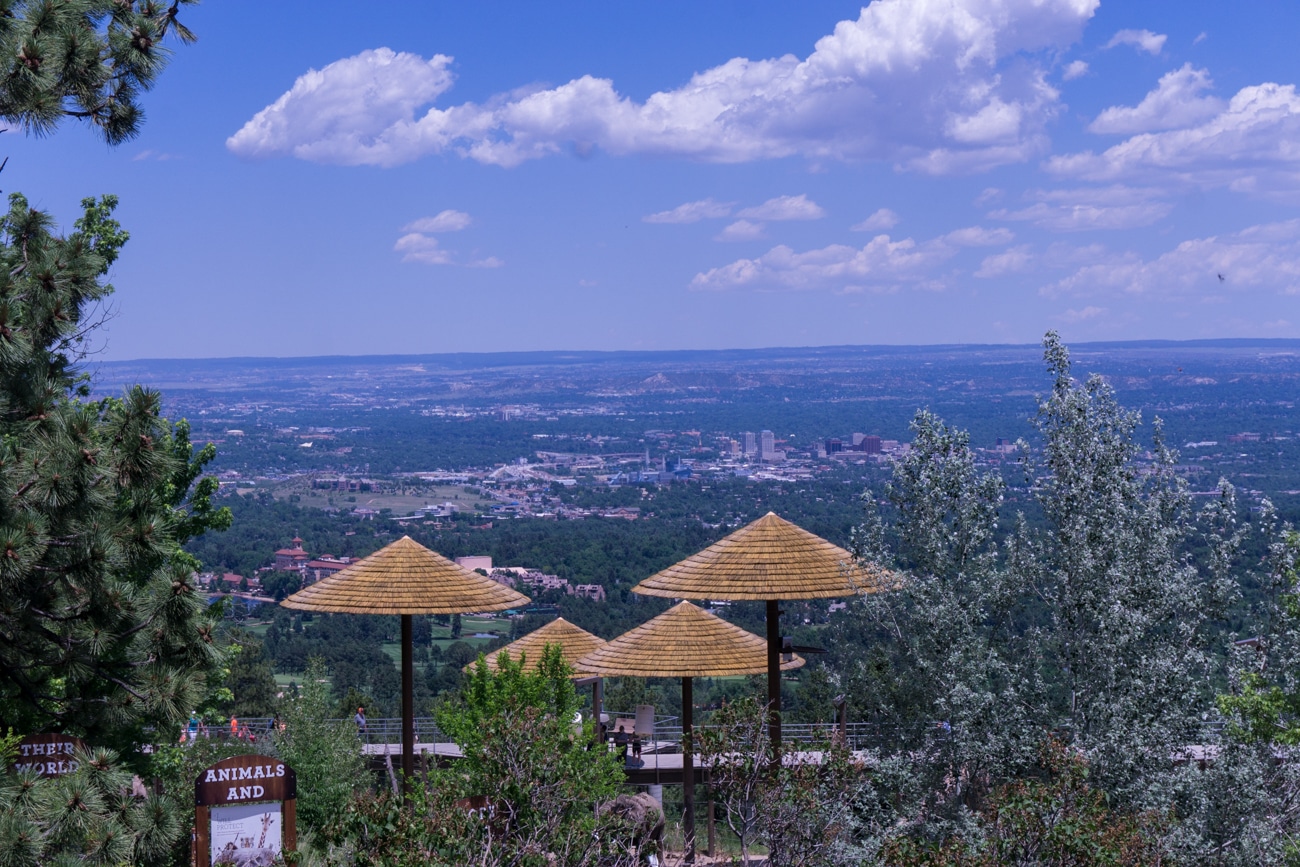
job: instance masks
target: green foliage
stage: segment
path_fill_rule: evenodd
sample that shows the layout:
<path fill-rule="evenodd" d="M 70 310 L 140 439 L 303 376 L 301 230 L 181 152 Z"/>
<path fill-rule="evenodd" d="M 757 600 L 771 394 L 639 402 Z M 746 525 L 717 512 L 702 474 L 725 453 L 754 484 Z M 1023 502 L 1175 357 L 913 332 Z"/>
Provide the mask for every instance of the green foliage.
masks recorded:
<path fill-rule="evenodd" d="M 983 840 L 974 846 L 954 839 L 940 845 L 928 845 L 903 837 L 892 839 L 884 849 L 883 862 L 890 867 L 995 867 L 1007 864 L 1032 864 L 1047 867 L 1086 867 L 1155 865 L 1166 861 L 1159 843 L 1165 821 L 1160 815 L 1119 813 L 1111 809 L 1103 792 L 1089 785 L 1087 762 L 1077 753 L 1057 740 L 1046 741 L 1037 777 L 1018 780 L 997 789 L 979 818 L 984 828 Z"/>
<path fill-rule="evenodd" d="M 137 100 L 142 92 L 150 89 L 171 55 L 162 42 L 173 33 L 185 44 L 196 38 L 177 18 L 179 6 L 195 4 L 198 0 L 177 0 L 171 3 L 126 3 L 115 0 L 64 0 L 58 3 L 9 0 L 3 3 L 0 31 L 0 52 L 5 68 L 0 94 L 0 116 L 37 135 L 51 134 L 65 117 L 84 120 L 96 127 L 110 145 L 120 143 L 137 136 L 143 116 Z"/>
<path fill-rule="evenodd" d="M 865 791 L 866 771 L 845 745 L 825 741 L 799 748 L 819 754 L 819 761 L 787 761 L 778 766 L 772 766 L 766 703 L 750 696 L 725 704 L 711 715 L 707 727 L 695 731 L 700 766 L 710 769 L 711 798 L 721 806 L 723 819 L 739 840 L 743 864 L 756 841 L 766 846 L 771 867 L 834 867 L 861 864 L 863 855 L 851 842 L 858 825 L 854 814 Z"/>
<path fill-rule="evenodd" d="M 1178 813 L 1160 844 L 1189 862 L 1275 843 L 1264 824 L 1218 822 L 1230 799 L 1251 800 L 1248 779 L 1262 779 L 1257 756 L 1227 752 L 1214 792 L 1205 775 L 1172 760 L 1190 745 L 1207 743 L 1203 722 L 1214 708 L 1209 684 L 1224 657 L 1221 621 L 1237 596 L 1243 528 L 1238 527 L 1231 486 L 1197 514 L 1156 422 L 1150 452 L 1137 445 L 1138 415 L 1121 407 L 1108 383 L 1098 376 L 1074 380 L 1067 350 L 1052 333 L 1043 347 L 1053 389 L 1041 401 L 1035 425 L 1042 442 L 1041 464 L 1024 457 L 1022 513 L 1002 516 L 1003 483 L 978 471 L 967 437 L 924 411 L 915 417 L 913 451 L 897 462 L 882 518 L 862 528 L 857 543 L 864 556 L 904 571 L 901 587 L 863 599 L 860 616 L 837 632 L 843 646 L 862 650 L 835 658 L 853 707 L 883 726 L 882 759 L 909 771 L 879 782 L 891 808 L 875 814 L 864 834 L 878 841 L 904 834 L 915 841 L 956 840 L 976 846 L 996 827 L 979 821 L 996 794 L 1032 775 L 1047 732 L 1060 731 L 1088 769 L 1089 784 L 1129 815 Z M 1280 808 L 1274 819 L 1291 822 Z"/>
<path fill-rule="evenodd" d="M 7 773 L 0 777 L 0 863 L 8 867 L 35 867 L 53 864 L 132 864 L 148 867 L 166 865 L 185 831 L 179 804 L 173 799 L 153 793 L 138 796 L 132 792 L 132 774 L 121 767 L 114 751 L 94 749 L 78 755 L 79 766 L 74 772 L 57 777 L 38 777 L 33 772 Z"/>
<path fill-rule="evenodd" d="M 579 701 L 570 679 L 571 671 L 557 646 L 548 646 L 535 672 L 524 672 L 523 663 L 502 652 L 494 673 L 481 658 L 463 686 L 458 699 L 442 703 L 437 712 L 438 726 L 460 746 L 465 758 L 439 777 L 435 785 L 446 786 L 463 797 L 483 796 L 491 806 L 492 818 L 483 825 L 485 851 L 500 859 L 490 863 L 546 864 L 546 853 L 556 853 L 561 864 L 588 864 L 623 845 L 611 831 L 618 823 L 612 816 L 595 817 L 595 805 L 618 794 L 623 775 L 612 753 L 592 747 L 593 727 L 574 723 Z"/>
<path fill-rule="evenodd" d="M 1272 627 L 1267 635 L 1256 637 L 1256 647 L 1245 652 L 1231 693 L 1219 695 L 1217 701 L 1219 709 L 1229 721 L 1229 729 L 1231 736 L 1246 743 L 1300 746 L 1300 686 L 1296 680 L 1300 649 L 1297 633 L 1300 629 L 1300 571 L 1296 568 L 1300 555 L 1300 533 L 1289 531 L 1273 547 L 1271 554 L 1271 584 L 1277 593 L 1268 613 L 1267 623 Z"/>
<path fill-rule="evenodd" d="M 51 219 L 14 194 L 9 213 L 0 219 L 0 508 L 0 598 L 0 639 L 6 647 L 4 667 L 0 667 L 0 721 L 25 731 L 53 729 L 81 735 L 92 743 L 129 749 L 144 741 L 146 726 L 172 731 L 199 700 L 208 676 L 222 661 L 213 618 L 193 580 L 197 562 L 180 547 L 197 534 L 229 526 L 229 514 L 210 503 L 217 483 L 200 475 L 215 453 L 211 446 L 194 451 L 185 421 L 172 425 L 160 416 L 160 395 L 136 387 L 117 399 L 85 402 L 74 364 L 95 324 L 91 311 L 113 288 L 102 280 L 127 236 L 111 216 L 116 199 L 87 200 L 73 233 L 63 238 L 51 232 Z"/>
<path fill-rule="evenodd" d="M 328 672 L 321 659 L 312 659 L 307 667 L 302 685 L 297 695 L 283 701 L 281 713 L 284 729 L 274 734 L 272 740 L 276 754 L 297 773 L 298 793 L 298 820 L 301 827 L 308 832 L 325 834 L 341 820 L 359 780 L 365 780 L 365 767 L 355 727 L 350 720 L 331 721 L 333 708 L 327 683 Z"/>
<path fill-rule="evenodd" d="M 240 629 L 234 629 L 229 636 L 229 657 L 225 684 L 231 694 L 228 702 L 222 709 L 225 716 L 246 717 L 265 717 L 274 713 L 277 705 L 276 684 L 263 650 L 262 643 L 252 634 Z"/>

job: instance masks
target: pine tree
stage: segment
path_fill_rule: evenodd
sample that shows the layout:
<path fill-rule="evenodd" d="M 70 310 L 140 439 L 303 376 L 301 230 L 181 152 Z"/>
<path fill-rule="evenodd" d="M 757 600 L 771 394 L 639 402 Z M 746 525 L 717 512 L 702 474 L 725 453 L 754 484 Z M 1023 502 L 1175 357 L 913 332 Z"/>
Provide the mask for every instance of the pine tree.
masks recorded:
<path fill-rule="evenodd" d="M 147 725 L 167 729 L 187 717 L 221 658 L 215 639 L 216 623 L 194 578 L 198 563 L 180 547 L 196 534 L 229 526 L 229 512 L 212 507 L 216 479 L 199 477 L 216 452 L 211 445 L 194 451 L 186 422 L 170 423 L 162 417 L 160 395 L 135 386 L 118 398 L 90 400 L 87 381 L 75 363 L 95 324 L 94 309 L 113 289 L 104 279 L 127 236 L 112 216 L 114 197 L 84 201 L 85 213 L 66 238 L 52 232 L 50 218 L 14 194 L 8 214 L 0 219 L 0 640 L 6 664 L 0 668 L 0 723 L 27 732 L 54 730 L 80 735 L 92 744 L 125 750 L 141 742 Z"/>
<path fill-rule="evenodd" d="M 0 0 L 0 62 L 5 66 L 0 82 L 0 117 L 35 135 L 52 133 L 66 117 L 83 120 L 93 125 L 109 144 L 117 144 L 137 136 L 144 116 L 137 100 L 142 92 L 150 89 L 171 55 L 163 41 L 171 34 L 187 44 L 196 38 L 178 19 L 179 6 L 195 4 L 198 0 L 174 0 L 170 4 L 144 0 L 62 0 L 56 3 L 25 0 Z"/>

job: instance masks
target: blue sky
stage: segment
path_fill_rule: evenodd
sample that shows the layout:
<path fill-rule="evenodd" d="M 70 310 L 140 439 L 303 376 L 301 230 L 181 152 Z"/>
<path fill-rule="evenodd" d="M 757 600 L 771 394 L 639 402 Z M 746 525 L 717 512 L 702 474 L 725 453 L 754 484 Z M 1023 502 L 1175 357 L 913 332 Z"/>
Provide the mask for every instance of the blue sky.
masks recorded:
<path fill-rule="evenodd" d="M 358 3 L 213 0 L 187 16 L 200 42 L 180 50 L 145 104 L 147 122 L 139 139 L 112 149 L 71 123 L 48 139 L 6 135 L 4 183 L 70 223 L 81 197 L 113 191 L 132 239 L 113 272 L 115 316 L 106 328 L 105 358 L 404 353 L 517 349 L 670 349 L 866 343 L 1031 342 L 1053 327 L 1070 340 L 1300 336 L 1300 66 L 1294 47 L 1300 4 L 1062 0 L 881 0 L 867 7 L 842 2 Z"/>

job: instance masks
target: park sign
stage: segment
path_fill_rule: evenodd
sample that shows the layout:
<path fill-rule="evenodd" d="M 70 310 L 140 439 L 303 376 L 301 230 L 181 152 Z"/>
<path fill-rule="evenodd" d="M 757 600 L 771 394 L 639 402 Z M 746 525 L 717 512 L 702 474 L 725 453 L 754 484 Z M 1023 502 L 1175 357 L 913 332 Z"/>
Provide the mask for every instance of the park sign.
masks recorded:
<path fill-rule="evenodd" d="M 216 867 L 220 865 L 269 865 L 285 852 L 296 850 L 296 775 L 290 767 L 275 758 L 263 755 L 242 755 L 220 761 L 201 772 L 195 780 L 195 864 L 199 867 Z"/>
<path fill-rule="evenodd" d="M 38 734 L 28 736 L 19 742 L 14 767 L 15 771 L 33 771 L 43 777 L 55 777 L 76 771 L 79 765 L 75 755 L 85 750 L 85 745 L 79 738 L 60 734 Z"/>

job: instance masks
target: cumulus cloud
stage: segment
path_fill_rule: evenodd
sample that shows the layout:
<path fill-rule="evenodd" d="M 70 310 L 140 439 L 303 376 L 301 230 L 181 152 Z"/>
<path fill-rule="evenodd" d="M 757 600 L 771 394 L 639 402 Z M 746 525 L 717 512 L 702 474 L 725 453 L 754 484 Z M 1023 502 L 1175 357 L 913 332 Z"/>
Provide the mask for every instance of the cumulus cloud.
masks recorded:
<path fill-rule="evenodd" d="M 1108 308 L 1089 305 L 1079 309 L 1068 309 L 1063 313 L 1054 318 L 1060 321 L 1073 324 L 1099 318 L 1104 316 L 1109 312 Z"/>
<path fill-rule="evenodd" d="M 1132 253 L 1087 265 L 1041 290 L 1044 295 L 1094 295 L 1120 293 L 1134 295 L 1183 297 L 1254 290 L 1291 294 L 1300 292 L 1300 219 L 1254 226 L 1240 232 L 1185 241 L 1173 249 L 1153 259 L 1146 259 Z"/>
<path fill-rule="evenodd" d="M 758 239 L 764 237 L 765 226 L 762 222 L 757 223 L 742 219 L 727 226 L 714 239 L 721 241 L 744 241 Z"/>
<path fill-rule="evenodd" d="M 420 218 L 408 224 L 403 228 L 403 232 L 438 233 L 460 231 L 472 224 L 472 219 L 469 214 L 459 211 L 447 209 L 433 216 Z"/>
<path fill-rule="evenodd" d="M 1154 33 L 1148 30 L 1124 29 L 1117 32 L 1106 45 L 1106 49 L 1122 45 L 1129 45 L 1153 55 L 1159 54 L 1167 39 L 1167 35 Z"/>
<path fill-rule="evenodd" d="M 796 196 L 782 196 L 770 199 L 760 205 L 743 209 L 737 213 L 739 217 L 754 220 L 783 221 L 814 220 L 825 216 L 825 210 L 803 194 Z"/>
<path fill-rule="evenodd" d="M 1202 94 L 1213 86 L 1207 70 L 1193 68 L 1190 63 L 1163 76 L 1154 90 L 1150 91 L 1137 106 L 1116 106 L 1105 109 L 1087 128 L 1092 133 L 1128 135 L 1138 133 L 1187 127 L 1204 121 L 1222 112 L 1225 104 L 1222 100 Z"/>
<path fill-rule="evenodd" d="M 1198 124 L 1181 129 L 1138 134 L 1098 154 L 1090 151 L 1053 157 L 1045 165 L 1052 174 L 1099 182 L 1135 180 L 1145 183 L 1181 183 L 1204 187 L 1222 187 L 1265 195 L 1292 194 L 1300 188 L 1300 150 L 1294 143 L 1300 139 L 1300 101 L 1294 85 L 1267 83 L 1241 88 L 1219 113 Z"/>
<path fill-rule="evenodd" d="M 402 261 L 433 265 L 450 265 L 457 264 L 455 255 L 440 245 L 440 241 L 432 235 L 460 231 L 471 225 L 473 221 L 469 214 L 448 208 L 435 215 L 416 219 L 403 227 L 402 234 L 395 243 L 394 250 L 402 254 Z M 499 267 L 505 263 L 495 256 L 462 262 L 467 267 L 481 267 L 492 268 Z"/>
<path fill-rule="evenodd" d="M 952 231 L 943 236 L 942 240 L 955 245 L 966 247 L 993 246 L 1006 244 L 1011 242 L 1015 236 L 1010 230 L 1003 228 L 990 229 L 978 226 L 973 226 Z"/>
<path fill-rule="evenodd" d="M 666 224 L 680 224 L 693 223 L 705 219 L 721 218 L 729 216 L 735 203 L 718 202 L 710 198 L 682 204 L 672 209 L 655 213 L 643 217 L 643 222 Z"/>
<path fill-rule="evenodd" d="M 1078 231 L 1134 228 L 1153 224 L 1173 211 L 1170 202 L 1159 200 L 1159 191 L 1148 188 L 1136 188 L 1114 185 L 1109 187 L 1033 191 L 1029 196 L 1037 202 L 1021 209 L 998 209 L 988 215 L 995 220 L 1024 221 L 1054 231 Z"/>
<path fill-rule="evenodd" d="M 422 148 L 404 134 L 417 110 L 445 92 L 452 85 L 451 57 L 439 54 L 428 60 L 413 54 L 379 47 L 310 71 L 299 77 L 289 91 L 258 113 L 227 141 L 227 147 L 242 157 L 263 157 L 286 154 L 314 162 L 345 164 L 373 164 L 376 153 L 389 154 L 380 164 L 390 164 L 416 157 Z"/>
<path fill-rule="evenodd" d="M 394 250 L 402 254 L 402 261 L 434 265 L 447 265 L 453 263 L 451 254 L 441 247 L 437 239 L 417 232 L 402 235 L 394 245 Z"/>
<path fill-rule="evenodd" d="M 1081 60 L 1075 60 L 1070 63 L 1064 68 L 1062 76 L 1064 80 L 1069 81 L 1074 80 L 1083 76 L 1089 72 L 1089 64 Z"/>
<path fill-rule="evenodd" d="M 865 219 L 851 227 L 851 231 L 874 231 L 889 230 L 899 223 L 901 218 L 894 212 L 887 208 L 881 208 L 874 212 Z"/>
<path fill-rule="evenodd" d="M 878 0 L 819 40 L 807 58 L 734 59 L 699 73 L 679 88 L 654 93 L 641 103 L 619 93 L 611 80 L 585 76 L 555 87 L 518 90 L 477 103 L 426 108 L 450 86 L 449 58 L 439 55 L 430 60 L 377 48 L 308 73 L 228 140 L 230 150 L 245 157 L 285 154 L 319 162 L 392 166 L 432 154 L 453 153 L 485 163 L 507 166 L 565 151 L 666 155 L 712 162 L 737 162 L 797 156 L 813 160 L 884 160 L 929 173 L 971 171 L 1029 159 L 1046 149 L 1045 125 L 1060 108 L 1058 92 L 1047 83 L 1040 55 L 1072 45 L 1097 8 L 1098 0 L 965 0 L 920 4 L 907 0 Z"/>
<path fill-rule="evenodd" d="M 800 253 L 785 245 L 777 246 L 759 258 L 738 260 L 728 265 L 697 274 L 690 285 L 694 290 L 722 290 L 746 287 L 804 290 L 826 287 L 859 291 L 869 288 L 875 291 L 892 291 L 902 286 L 932 288 L 938 283 L 931 276 L 932 268 L 952 257 L 956 248 L 946 244 L 934 242 L 919 244 L 910 238 L 894 241 L 887 235 L 878 235 L 861 248 L 844 245 L 835 245 Z"/>
<path fill-rule="evenodd" d="M 986 279 L 999 277 L 1024 271 L 1034 259 L 1027 245 L 1021 245 L 989 256 L 984 259 L 974 276 Z"/>

